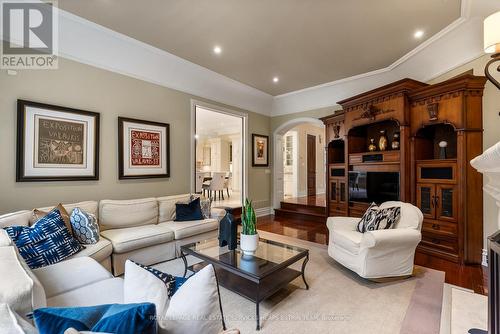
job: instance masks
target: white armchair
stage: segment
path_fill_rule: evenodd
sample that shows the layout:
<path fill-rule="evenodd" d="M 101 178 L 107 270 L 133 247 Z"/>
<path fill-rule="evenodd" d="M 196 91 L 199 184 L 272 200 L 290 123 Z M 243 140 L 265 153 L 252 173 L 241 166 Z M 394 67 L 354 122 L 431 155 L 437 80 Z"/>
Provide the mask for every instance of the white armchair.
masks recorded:
<path fill-rule="evenodd" d="M 356 273 L 363 278 L 372 279 L 391 277 L 409 276 L 413 273 L 414 256 L 416 248 L 421 239 L 421 229 L 423 218 L 422 212 L 412 204 L 402 202 L 390 201 L 382 204 L 380 208 L 401 206 L 401 218 L 393 229 L 370 231 L 361 234 L 355 230 L 360 219 L 349 217 L 328 217 L 327 226 L 329 230 L 329 239 L 328 254 L 339 263 Z"/>

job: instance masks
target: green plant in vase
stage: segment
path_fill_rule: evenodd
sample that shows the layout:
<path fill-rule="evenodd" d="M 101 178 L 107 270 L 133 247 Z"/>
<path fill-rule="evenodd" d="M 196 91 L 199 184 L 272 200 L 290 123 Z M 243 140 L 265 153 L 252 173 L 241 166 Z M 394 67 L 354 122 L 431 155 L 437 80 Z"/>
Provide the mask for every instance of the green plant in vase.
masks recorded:
<path fill-rule="evenodd" d="M 242 230 L 240 234 L 240 247 L 242 251 L 245 255 L 254 255 L 258 247 L 259 237 L 257 233 L 256 224 L 256 215 L 252 203 L 253 202 L 246 198 L 242 211 L 241 222 L 242 220 Z"/>

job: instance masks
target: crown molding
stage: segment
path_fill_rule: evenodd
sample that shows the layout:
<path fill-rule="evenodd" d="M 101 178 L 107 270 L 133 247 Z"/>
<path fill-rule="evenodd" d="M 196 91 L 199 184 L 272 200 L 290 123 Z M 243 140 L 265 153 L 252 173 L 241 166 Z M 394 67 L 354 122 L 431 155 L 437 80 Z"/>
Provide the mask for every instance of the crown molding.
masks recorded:
<path fill-rule="evenodd" d="M 500 4 L 494 0 L 462 0 L 461 7 L 461 16 L 445 28 L 393 63 L 385 68 L 312 87 L 280 95 L 274 97 L 272 112 L 271 116 L 277 116 L 321 108 L 336 106 L 338 101 L 376 88 L 404 78 L 411 78 L 421 81 L 426 82 L 469 62 L 483 55 L 482 40 L 482 25 L 484 17 L 494 9 L 499 10 Z"/>
<path fill-rule="evenodd" d="M 63 10 L 59 9 L 59 56 L 82 63 L 163 86 L 204 98 L 220 103 L 269 116 L 271 112 L 273 97 L 268 94 L 249 86 L 167 52 Z"/>

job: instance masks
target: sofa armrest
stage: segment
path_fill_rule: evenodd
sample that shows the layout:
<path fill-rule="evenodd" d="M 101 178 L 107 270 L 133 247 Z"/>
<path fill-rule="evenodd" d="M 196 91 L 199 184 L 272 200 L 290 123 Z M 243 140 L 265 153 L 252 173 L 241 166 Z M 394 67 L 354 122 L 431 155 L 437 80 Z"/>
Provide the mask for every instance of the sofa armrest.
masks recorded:
<path fill-rule="evenodd" d="M 381 230 L 369 231 L 364 233 L 361 243 L 361 248 L 386 247 L 404 247 L 408 248 L 417 246 L 421 239 L 421 235 L 420 231 L 413 229 L 408 228 L 406 229 L 400 228 L 402 229 L 395 229 Z"/>
<path fill-rule="evenodd" d="M 360 220 L 360 218 L 348 217 L 329 217 L 327 220 L 327 226 L 330 232 L 331 232 L 335 230 L 342 230 L 355 231 L 356 229 L 357 224 Z"/>
<path fill-rule="evenodd" d="M 219 223 L 225 215 L 227 211 L 221 208 L 212 208 L 211 211 L 211 217 L 217 220 Z"/>

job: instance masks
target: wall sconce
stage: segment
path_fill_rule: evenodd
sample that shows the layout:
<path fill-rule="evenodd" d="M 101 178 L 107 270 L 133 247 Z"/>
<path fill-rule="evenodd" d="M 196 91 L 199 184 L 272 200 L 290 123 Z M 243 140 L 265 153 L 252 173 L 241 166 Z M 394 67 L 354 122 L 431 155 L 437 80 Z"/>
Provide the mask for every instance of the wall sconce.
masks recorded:
<path fill-rule="evenodd" d="M 486 65 L 485 70 L 485 74 L 488 79 L 500 90 L 500 82 L 494 78 L 489 69 L 492 64 L 500 61 L 500 11 L 487 17 L 484 21 L 484 51 L 487 53 L 492 53 L 491 59 Z M 500 72 L 500 64 L 496 69 L 497 72 Z"/>

